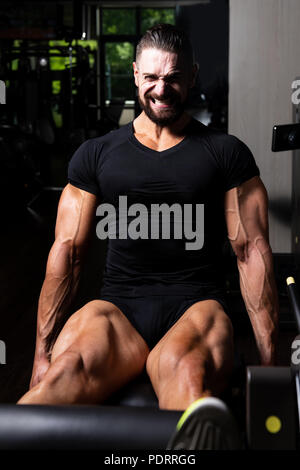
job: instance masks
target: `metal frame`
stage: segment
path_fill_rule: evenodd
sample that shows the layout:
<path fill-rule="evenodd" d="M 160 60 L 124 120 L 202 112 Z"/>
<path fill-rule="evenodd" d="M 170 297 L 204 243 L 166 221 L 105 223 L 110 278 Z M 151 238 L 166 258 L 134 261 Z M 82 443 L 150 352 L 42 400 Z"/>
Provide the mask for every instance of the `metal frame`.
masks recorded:
<path fill-rule="evenodd" d="M 136 47 L 141 34 L 141 7 L 155 7 L 159 9 L 163 9 L 167 7 L 173 7 L 179 3 L 187 5 L 190 2 L 154 2 L 150 1 L 134 2 L 110 2 L 103 1 L 93 2 L 83 3 L 82 23 L 85 29 L 87 39 L 91 39 L 91 5 L 96 6 L 96 39 L 98 42 L 98 50 L 96 56 L 97 62 L 96 67 L 97 89 L 97 119 L 99 120 L 105 116 L 107 107 L 106 103 L 105 88 L 105 49 L 106 43 L 113 42 L 128 42 L 133 44 L 134 48 L 134 56 L 136 51 Z M 103 8 L 108 8 L 112 9 L 119 8 L 127 8 L 130 7 L 134 8 L 135 12 L 136 30 L 136 34 L 104 34 L 102 21 L 103 19 Z M 136 116 L 139 110 L 136 97 L 134 106 L 126 105 L 127 109 L 134 109 Z M 206 0 L 198 2 L 191 3 L 210 3 Z M 177 14 L 177 9 L 175 9 L 175 17 Z"/>
<path fill-rule="evenodd" d="M 90 1 L 86 2 L 86 4 L 102 6 L 106 7 L 119 8 L 142 7 L 153 8 L 157 8 L 155 7 L 161 8 L 183 6 L 190 6 L 200 4 L 209 4 L 212 0 L 98 0 Z"/>
<path fill-rule="evenodd" d="M 300 210 L 300 194 L 299 187 L 300 165 L 300 150 L 293 150 L 292 155 L 292 213 L 291 234 L 291 238 L 292 252 L 295 256 L 296 262 L 299 267 L 300 265 L 300 224 L 299 220 L 300 216 L 299 212 Z M 297 124 L 300 123 L 300 105 L 293 104 L 293 123 Z M 295 80 L 299 79 L 299 77 L 296 77 Z"/>

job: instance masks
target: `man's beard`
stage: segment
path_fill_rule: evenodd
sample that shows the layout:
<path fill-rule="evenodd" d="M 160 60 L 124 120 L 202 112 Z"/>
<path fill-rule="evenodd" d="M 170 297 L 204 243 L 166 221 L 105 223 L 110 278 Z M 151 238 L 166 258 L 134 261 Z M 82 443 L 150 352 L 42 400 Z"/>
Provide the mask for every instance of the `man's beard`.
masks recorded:
<path fill-rule="evenodd" d="M 173 123 L 178 120 L 183 113 L 186 107 L 187 99 L 183 102 L 180 101 L 180 98 L 172 94 L 172 96 L 165 96 L 164 99 L 169 99 L 171 102 L 171 107 L 167 109 L 157 109 L 157 111 L 153 109 L 150 103 L 151 99 L 151 95 L 144 97 L 144 102 L 141 98 L 138 94 L 139 103 L 141 108 L 145 113 L 150 120 L 156 124 L 162 127 L 166 126 Z M 155 96 L 152 97 L 155 98 Z"/>

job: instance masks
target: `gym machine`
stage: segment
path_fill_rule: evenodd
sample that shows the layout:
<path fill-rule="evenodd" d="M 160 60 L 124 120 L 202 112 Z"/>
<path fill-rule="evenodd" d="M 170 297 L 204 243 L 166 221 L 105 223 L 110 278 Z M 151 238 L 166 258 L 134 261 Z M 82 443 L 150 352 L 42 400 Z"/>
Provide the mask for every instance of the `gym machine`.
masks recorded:
<path fill-rule="evenodd" d="M 157 399 L 147 374 L 143 373 L 110 398 L 102 405 L 70 405 L 66 406 L 34 405 L 0 405 L 0 450 L 108 450 L 165 450 L 172 434 L 183 411 L 159 410 Z"/>
<path fill-rule="evenodd" d="M 257 450 L 295 450 L 300 448 L 300 326 L 300 303 L 294 278 L 290 276 L 287 280 L 287 287 L 291 305 L 294 313 L 298 332 L 299 334 L 292 343 L 291 352 L 291 367 L 271 367 L 255 366 L 247 367 L 247 387 L 246 391 L 247 429 L 247 444 L 250 449 Z M 296 352 L 298 347 L 299 353 Z"/>
<path fill-rule="evenodd" d="M 9 204 L 6 208 L 8 218 L 15 212 L 29 213 L 39 223 L 44 222 L 41 216 L 53 199 L 61 192 L 62 188 L 53 186 L 51 158 L 54 155 L 65 160 L 64 166 L 79 145 L 89 137 L 88 132 L 93 128 L 91 121 L 93 111 L 89 109 L 90 98 L 89 94 L 93 93 L 94 68 L 90 66 L 89 57 L 95 53 L 88 48 L 73 44 L 73 39 L 64 46 L 43 44 L 27 41 L 14 45 L 9 41 L 1 48 L 0 59 L 0 77 L 4 77 L 8 83 L 7 93 L 8 107 L 1 108 L 0 127 L 0 166 L 6 182 L 1 189 L 4 198 L 9 187 L 13 185 L 14 189 L 13 200 L 10 199 Z M 51 70 L 50 61 L 56 59 L 65 61 L 64 70 Z M 58 128 L 54 120 L 54 109 L 62 116 L 62 126 Z M 60 92 L 54 94 L 52 84 L 56 82 L 60 83 Z M 12 66 L 18 62 L 18 67 Z"/>
<path fill-rule="evenodd" d="M 295 281 L 292 277 L 287 277 L 287 289 L 291 307 L 293 311 L 298 333 L 291 346 L 291 367 L 247 367 L 247 374 L 246 406 L 247 412 L 247 439 L 248 445 L 251 449 L 288 450 L 300 449 L 299 421 L 300 417 L 300 317 L 300 303 Z M 274 125 L 272 140 L 272 151 L 276 152 L 300 149 L 300 129 L 299 116 L 296 109 L 295 118 L 296 124 Z M 297 181 L 293 181 L 293 190 L 294 202 L 297 215 L 297 224 L 299 224 L 299 216 L 297 203 L 299 190 Z M 299 167 L 299 162 L 294 158 L 295 167 Z M 299 358 L 297 351 L 297 346 L 299 350 Z M 297 249 L 294 256 L 297 257 Z"/>

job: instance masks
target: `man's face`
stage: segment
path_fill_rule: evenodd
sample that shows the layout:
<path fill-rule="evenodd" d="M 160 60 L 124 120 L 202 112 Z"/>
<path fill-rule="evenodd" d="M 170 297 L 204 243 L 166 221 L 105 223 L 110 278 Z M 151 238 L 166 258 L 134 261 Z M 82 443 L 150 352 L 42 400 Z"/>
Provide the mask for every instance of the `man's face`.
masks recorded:
<path fill-rule="evenodd" d="M 166 126 L 176 121 L 182 114 L 186 105 L 188 94 L 188 90 L 194 85 L 194 70 L 189 70 L 186 62 L 181 54 L 170 52 L 154 48 L 143 50 L 140 56 L 138 64 L 133 64 L 134 69 L 135 83 L 138 88 L 138 94 L 140 105 L 147 116 L 155 123 L 161 126 Z"/>

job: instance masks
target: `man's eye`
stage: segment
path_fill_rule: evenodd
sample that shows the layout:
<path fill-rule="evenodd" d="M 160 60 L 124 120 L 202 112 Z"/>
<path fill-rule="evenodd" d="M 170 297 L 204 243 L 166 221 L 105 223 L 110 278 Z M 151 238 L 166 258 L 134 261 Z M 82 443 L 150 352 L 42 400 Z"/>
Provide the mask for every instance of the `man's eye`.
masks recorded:
<path fill-rule="evenodd" d="M 155 80 L 155 77 L 150 75 L 149 76 L 145 76 L 145 78 L 147 81 L 151 81 Z"/>
<path fill-rule="evenodd" d="M 179 81 L 180 77 L 179 75 L 175 75 L 173 76 L 167 77 L 166 80 L 168 83 L 172 83 L 177 82 Z"/>

